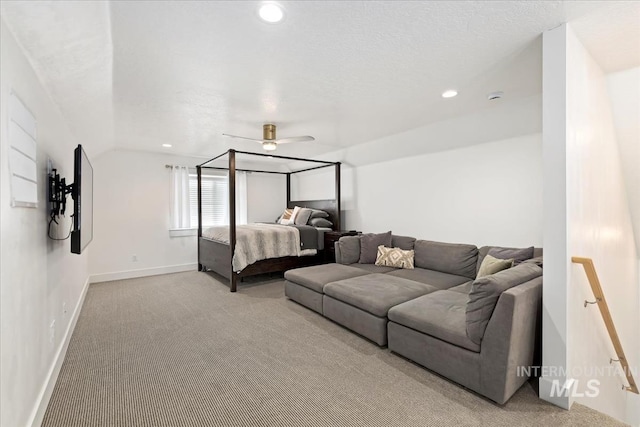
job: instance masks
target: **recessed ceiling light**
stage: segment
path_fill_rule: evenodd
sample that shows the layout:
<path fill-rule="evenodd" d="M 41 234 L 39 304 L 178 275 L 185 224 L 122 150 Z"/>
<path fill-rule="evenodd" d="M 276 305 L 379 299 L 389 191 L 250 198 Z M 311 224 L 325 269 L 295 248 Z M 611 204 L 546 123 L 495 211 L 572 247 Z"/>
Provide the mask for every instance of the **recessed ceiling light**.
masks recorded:
<path fill-rule="evenodd" d="M 444 98 L 450 98 L 454 97 L 459 93 L 455 90 L 448 90 L 444 92 L 443 91 L 442 96 Z"/>
<path fill-rule="evenodd" d="M 165 144 L 167 143 L 161 145 L 163 146 L 161 147 L 170 148 L 173 146 L 170 144 Z"/>
<path fill-rule="evenodd" d="M 272 3 L 268 3 L 261 6 L 259 10 L 259 16 L 265 21 L 271 23 L 276 23 L 282 20 L 284 15 L 282 8 L 276 4 Z"/>

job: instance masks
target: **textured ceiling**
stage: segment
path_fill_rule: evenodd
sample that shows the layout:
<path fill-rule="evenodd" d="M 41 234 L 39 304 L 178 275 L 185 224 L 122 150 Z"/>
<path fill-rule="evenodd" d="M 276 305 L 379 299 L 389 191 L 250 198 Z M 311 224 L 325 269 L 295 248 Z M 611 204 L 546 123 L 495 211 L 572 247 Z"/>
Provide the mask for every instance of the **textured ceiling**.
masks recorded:
<path fill-rule="evenodd" d="M 608 72 L 640 64 L 637 36 L 640 7 L 638 2 L 582 2 L 522 1 L 484 2 L 390 1 L 386 2 L 326 1 L 283 2 L 286 20 L 279 24 L 266 24 L 257 17 L 258 1 L 176 2 L 129 1 L 125 2 L 1 2 L 2 15 L 80 141 L 95 155 L 111 148 L 159 151 L 210 157 L 229 148 L 262 151 L 258 143 L 222 138 L 222 132 L 260 138 L 262 123 L 277 123 L 279 137 L 314 135 L 317 141 L 278 147 L 278 155 L 315 156 L 431 123 L 491 108 L 485 94 L 499 89 L 506 93 L 502 105 L 536 95 L 541 89 L 540 33 L 567 21 L 576 22 L 576 32 Z M 446 101 L 439 96 L 447 88 L 457 88 L 460 96 Z M 174 146 L 168 150 L 161 147 L 164 142 Z"/>

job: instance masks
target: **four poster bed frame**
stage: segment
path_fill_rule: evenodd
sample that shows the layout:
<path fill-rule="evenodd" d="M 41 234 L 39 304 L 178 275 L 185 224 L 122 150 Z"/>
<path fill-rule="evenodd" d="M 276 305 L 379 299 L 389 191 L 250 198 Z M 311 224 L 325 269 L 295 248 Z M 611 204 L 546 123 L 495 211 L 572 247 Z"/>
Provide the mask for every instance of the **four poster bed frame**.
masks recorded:
<path fill-rule="evenodd" d="M 341 210 L 340 201 L 341 192 L 340 187 L 340 171 L 341 163 L 249 152 L 239 151 L 231 149 L 197 166 L 198 226 L 198 271 L 211 270 L 228 279 L 230 283 L 230 291 L 234 293 L 237 289 L 237 280 L 246 277 L 266 273 L 285 271 L 289 269 L 321 263 L 323 256 L 320 250 L 314 256 L 293 256 L 274 258 L 257 261 L 237 273 L 233 272 L 232 261 L 236 243 L 236 171 L 286 175 L 286 208 L 292 208 L 297 206 L 323 210 L 329 214 L 328 220 L 333 223 L 332 230 L 340 230 L 340 214 Z M 229 170 L 228 184 L 229 202 L 229 244 L 209 239 L 203 237 L 202 216 L 202 169 Z M 328 167 L 335 167 L 335 199 L 321 200 L 291 201 L 291 175 Z M 236 154 L 238 154 L 308 162 L 320 164 L 316 166 L 289 172 L 282 172 L 252 169 L 236 169 Z M 228 167 L 215 167 L 206 165 L 220 158 L 228 154 Z"/>

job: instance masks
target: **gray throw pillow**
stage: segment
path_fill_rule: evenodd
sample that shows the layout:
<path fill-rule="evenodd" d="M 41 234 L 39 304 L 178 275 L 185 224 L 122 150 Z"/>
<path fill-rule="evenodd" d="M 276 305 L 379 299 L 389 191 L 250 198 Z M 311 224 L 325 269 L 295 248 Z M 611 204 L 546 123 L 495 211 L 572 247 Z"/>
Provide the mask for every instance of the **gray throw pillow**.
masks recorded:
<path fill-rule="evenodd" d="M 526 248 L 514 248 L 494 247 L 490 248 L 487 254 L 499 259 L 514 259 L 514 264 L 518 264 L 525 260 L 533 258 L 534 254 L 534 247 L 533 246 Z"/>
<path fill-rule="evenodd" d="M 491 316 L 502 292 L 533 279 L 542 275 L 542 269 L 533 263 L 523 263 L 512 268 L 487 276 L 476 279 L 473 283 L 466 308 L 466 333 L 470 340 L 479 345 L 480 345 Z"/>
<path fill-rule="evenodd" d="M 339 249 L 341 258 L 340 261 L 341 264 L 349 264 L 358 263 L 360 256 L 360 236 L 344 236 L 339 239 L 338 244 Z"/>
<path fill-rule="evenodd" d="M 311 218 L 308 223 L 310 225 L 316 227 L 329 227 L 329 228 L 333 226 L 332 222 L 324 218 Z"/>
<path fill-rule="evenodd" d="M 378 246 L 383 245 L 381 246 L 391 247 L 392 242 L 391 231 L 377 234 L 371 233 L 364 234 L 360 236 L 360 250 L 359 263 L 364 264 L 374 264 L 376 260 L 377 254 Z"/>
<path fill-rule="evenodd" d="M 328 218 L 329 216 L 329 214 L 323 210 L 311 209 L 312 212 L 310 218 Z"/>
<path fill-rule="evenodd" d="M 294 223 L 297 225 L 306 225 L 310 218 L 312 213 L 312 210 L 308 208 L 300 208 L 295 218 Z"/>

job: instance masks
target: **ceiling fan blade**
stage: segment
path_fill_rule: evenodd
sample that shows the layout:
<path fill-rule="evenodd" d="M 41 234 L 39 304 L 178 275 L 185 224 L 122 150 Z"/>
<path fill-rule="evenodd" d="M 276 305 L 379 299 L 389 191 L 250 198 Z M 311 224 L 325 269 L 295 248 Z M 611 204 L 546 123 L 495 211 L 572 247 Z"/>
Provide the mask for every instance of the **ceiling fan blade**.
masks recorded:
<path fill-rule="evenodd" d="M 254 141 L 260 143 L 264 142 L 263 141 L 262 139 L 257 139 L 245 137 L 233 135 L 223 133 L 222 135 L 225 136 L 238 139 L 242 139 Z"/>
<path fill-rule="evenodd" d="M 291 137 L 287 138 L 277 139 L 274 141 L 278 144 L 283 144 L 295 142 L 299 142 L 314 141 L 315 139 L 314 137 L 310 136 L 299 136 L 297 137 Z"/>

